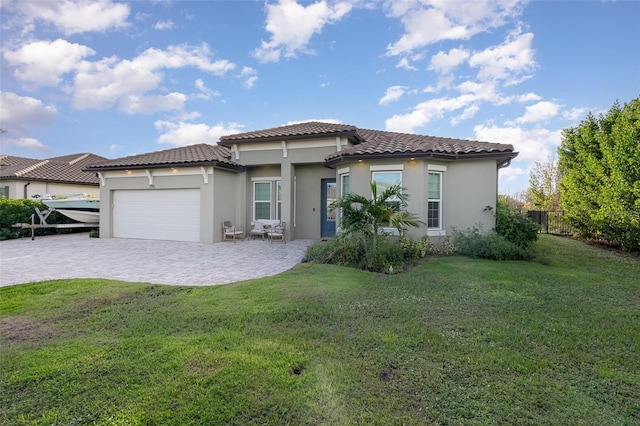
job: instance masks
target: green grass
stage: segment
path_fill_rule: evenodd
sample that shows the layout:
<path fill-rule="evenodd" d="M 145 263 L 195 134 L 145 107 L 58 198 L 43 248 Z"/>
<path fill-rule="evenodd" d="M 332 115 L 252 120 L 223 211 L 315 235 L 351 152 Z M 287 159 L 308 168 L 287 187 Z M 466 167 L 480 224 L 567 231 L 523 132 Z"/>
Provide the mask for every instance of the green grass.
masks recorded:
<path fill-rule="evenodd" d="M 0 423 L 9 425 L 152 424 L 346 424 L 421 424 L 640 425 L 640 261 L 564 238 L 544 236 L 535 245 L 539 255 L 534 262 L 497 262 L 460 257 L 430 258 L 409 272 L 397 275 L 381 275 L 329 265 L 302 264 L 279 276 L 218 287 L 174 287 L 100 280 L 63 280 L 0 288 Z"/>

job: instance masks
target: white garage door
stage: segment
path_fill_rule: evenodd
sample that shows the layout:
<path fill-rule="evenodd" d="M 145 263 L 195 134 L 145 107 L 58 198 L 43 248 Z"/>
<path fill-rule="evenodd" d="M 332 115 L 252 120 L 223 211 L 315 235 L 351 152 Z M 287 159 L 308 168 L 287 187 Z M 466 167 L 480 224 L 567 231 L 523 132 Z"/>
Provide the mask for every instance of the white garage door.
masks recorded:
<path fill-rule="evenodd" d="M 117 238 L 126 238 L 183 241 L 200 241 L 200 191 L 195 189 L 179 190 L 118 190 L 113 193 L 113 235 Z"/>

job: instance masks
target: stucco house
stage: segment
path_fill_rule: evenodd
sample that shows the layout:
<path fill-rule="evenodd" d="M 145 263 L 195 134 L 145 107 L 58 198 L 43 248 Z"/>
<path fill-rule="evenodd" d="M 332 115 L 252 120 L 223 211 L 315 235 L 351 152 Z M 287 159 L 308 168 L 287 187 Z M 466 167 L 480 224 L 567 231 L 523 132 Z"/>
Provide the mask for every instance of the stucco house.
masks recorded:
<path fill-rule="evenodd" d="M 100 192 L 99 181 L 95 173 L 83 171 L 86 167 L 108 159 L 91 153 L 80 153 L 40 160 L 22 157 L 4 155 L 0 155 L 0 196 L 11 198 L 25 199 L 46 194 L 57 196 L 85 193 L 98 196 Z"/>
<path fill-rule="evenodd" d="M 452 228 L 462 229 L 479 225 L 488 230 L 494 227 L 494 218 L 484 207 L 497 205 L 498 169 L 508 166 L 517 154 L 510 145 L 363 129 L 350 125 L 319 122 L 307 122 L 225 136 L 215 145 L 199 144 L 116 159 L 88 167 L 85 171 L 97 173 L 100 183 L 101 210 L 100 237 L 112 237 L 217 242 L 222 240 L 221 222 L 229 220 L 248 229 L 254 221 L 262 218 L 287 222 L 287 240 L 329 238 L 336 233 L 336 213 L 328 210 L 331 201 L 348 191 L 369 195 L 371 180 L 383 185 L 401 184 L 410 194 L 408 210 L 418 215 L 425 223 L 425 227 L 409 230 L 413 237 L 450 235 Z"/>

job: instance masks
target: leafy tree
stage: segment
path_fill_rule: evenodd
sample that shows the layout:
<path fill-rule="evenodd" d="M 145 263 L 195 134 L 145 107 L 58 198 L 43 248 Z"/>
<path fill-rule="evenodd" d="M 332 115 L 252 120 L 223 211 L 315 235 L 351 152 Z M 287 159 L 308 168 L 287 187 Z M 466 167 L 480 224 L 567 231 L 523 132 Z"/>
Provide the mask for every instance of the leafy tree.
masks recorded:
<path fill-rule="evenodd" d="M 621 107 L 617 101 L 607 114 L 596 118 L 591 114 L 575 128 L 566 129 L 563 133 L 562 143 L 559 149 L 559 168 L 565 175 L 561 183 L 562 194 L 561 199 L 568 220 L 585 237 L 602 239 L 620 244 L 624 250 L 640 250 L 640 96 Z"/>
<path fill-rule="evenodd" d="M 376 183 L 372 181 L 371 186 L 372 199 L 355 193 L 347 193 L 330 205 L 330 209 L 341 209 L 341 229 L 345 237 L 361 239 L 364 243 L 367 258 L 377 251 L 383 227 L 390 226 L 396 228 L 402 237 L 407 227 L 417 227 L 423 224 L 416 215 L 411 213 L 406 210 L 409 198 L 405 188 L 398 185 L 393 185 L 380 192 Z"/>
<path fill-rule="evenodd" d="M 529 172 L 529 186 L 526 196 L 528 202 L 536 209 L 548 211 L 556 211 L 560 210 L 560 183 L 562 179 L 562 173 L 558 166 L 558 162 L 552 158 L 548 158 L 547 163 L 536 162 L 533 169 Z"/>

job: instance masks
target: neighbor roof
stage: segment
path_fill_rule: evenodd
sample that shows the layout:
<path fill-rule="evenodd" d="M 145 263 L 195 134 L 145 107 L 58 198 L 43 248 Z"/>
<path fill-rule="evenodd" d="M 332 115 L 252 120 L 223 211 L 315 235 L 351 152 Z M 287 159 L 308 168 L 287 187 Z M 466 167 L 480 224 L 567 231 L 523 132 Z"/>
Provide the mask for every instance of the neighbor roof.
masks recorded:
<path fill-rule="evenodd" d="M 100 163 L 86 168 L 87 171 L 117 170 L 127 169 L 156 168 L 171 166 L 199 166 L 210 165 L 240 170 L 245 167 L 230 160 L 231 154 L 229 148 L 218 145 L 196 144 L 187 146 L 153 152 L 120 158 Z"/>
<path fill-rule="evenodd" d="M 60 183 L 98 185 L 99 181 L 95 173 L 90 173 L 82 170 L 89 165 L 99 163 L 108 159 L 91 153 L 79 153 L 41 160 L 21 157 L 7 156 L 0 156 L 0 179 L 5 180 L 19 180 L 42 181 Z"/>

